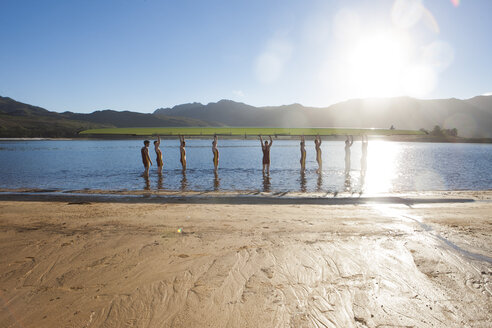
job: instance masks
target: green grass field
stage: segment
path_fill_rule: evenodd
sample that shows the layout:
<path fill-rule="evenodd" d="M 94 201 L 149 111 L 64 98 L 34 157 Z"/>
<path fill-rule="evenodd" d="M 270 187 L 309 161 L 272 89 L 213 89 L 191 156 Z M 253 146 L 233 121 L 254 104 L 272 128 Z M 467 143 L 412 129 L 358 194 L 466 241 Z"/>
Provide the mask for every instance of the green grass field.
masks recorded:
<path fill-rule="evenodd" d="M 290 128 L 246 127 L 154 127 L 152 128 L 116 128 L 94 129 L 86 130 L 79 133 L 82 135 L 117 135 L 140 136 L 151 136 L 155 135 L 168 136 L 176 136 L 180 135 L 189 136 L 212 136 L 216 134 L 220 136 L 254 136 L 261 135 L 284 136 L 298 136 L 302 135 L 309 136 L 319 135 L 323 136 L 336 135 L 359 135 L 363 134 L 370 135 L 417 135 L 424 134 L 420 131 L 408 130 L 372 129 L 356 129 L 334 128 Z"/>

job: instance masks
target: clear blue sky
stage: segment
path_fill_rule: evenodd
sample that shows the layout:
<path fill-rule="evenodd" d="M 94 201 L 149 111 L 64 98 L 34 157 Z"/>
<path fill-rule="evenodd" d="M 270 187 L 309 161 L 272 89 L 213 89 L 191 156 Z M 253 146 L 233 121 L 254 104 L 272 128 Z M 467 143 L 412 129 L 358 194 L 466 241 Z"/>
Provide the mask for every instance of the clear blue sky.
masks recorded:
<path fill-rule="evenodd" d="M 492 91 L 492 0 L 383 0 L 379 1 L 345 0 L 336 1 L 238 0 L 211 1 L 115 0 L 0 0 L 0 95 L 56 111 L 89 112 L 100 109 L 130 110 L 144 112 L 194 101 L 205 103 L 231 99 L 258 106 L 298 103 L 319 107 L 356 97 L 411 95 L 423 98 L 467 98 Z"/>

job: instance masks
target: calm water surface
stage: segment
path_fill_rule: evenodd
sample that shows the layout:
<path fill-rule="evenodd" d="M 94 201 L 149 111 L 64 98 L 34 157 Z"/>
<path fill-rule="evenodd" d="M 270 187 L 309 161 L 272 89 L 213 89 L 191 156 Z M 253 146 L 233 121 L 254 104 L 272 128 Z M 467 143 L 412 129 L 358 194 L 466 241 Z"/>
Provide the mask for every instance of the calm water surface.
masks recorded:
<path fill-rule="evenodd" d="M 164 157 L 164 168 L 162 176 L 158 176 L 155 167 L 151 167 L 150 179 L 146 180 L 141 176 L 143 171 L 140 155 L 142 141 L 132 140 L 104 141 L 76 140 L 72 141 L 0 141 L 0 188 L 34 188 L 68 190 L 90 189 L 133 190 L 149 189 L 180 190 L 320 191 L 331 192 L 349 190 L 353 191 L 380 192 L 423 190 L 471 190 L 492 189 L 492 144 L 459 144 L 409 143 L 378 141 L 370 141 L 368 146 L 367 171 L 364 177 L 361 173 L 361 143 L 355 141 L 351 149 L 351 164 L 349 175 L 345 175 L 344 144 L 339 141 L 324 141 L 322 145 L 323 169 L 321 174 L 316 173 L 317 166 L 313 141 L 306 141 L 307 159 L 307 171 L 301 175 L 299 141 L 283 140 L 274 141 L 271 151 L 271 173 L 263 176 L 261 169 L 262 154 L 259 141 L 251 140 L 219 140 L 220 161 L 218 174 L 214 174 L 212 159 L 211 140 L 187 140 L 187 171 L 183 174 L 179 161 L 179 142 L 175 140 L 162 140 L 161 147 Z M 155 153 L 151 144 L 150 153 L 155 165 Z"/>

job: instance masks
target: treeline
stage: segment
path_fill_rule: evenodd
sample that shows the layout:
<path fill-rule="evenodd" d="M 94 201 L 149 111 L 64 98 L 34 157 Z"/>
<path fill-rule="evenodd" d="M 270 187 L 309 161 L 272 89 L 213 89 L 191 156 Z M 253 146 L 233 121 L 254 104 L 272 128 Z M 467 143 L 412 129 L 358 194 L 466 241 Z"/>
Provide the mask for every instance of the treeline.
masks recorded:
<path fill-rule="evenodd" d="M 458 132 L 457 128 L 447 129 L 442 129 L 439 125 L 435 125 L 433 129 L 429 131 L 423 128 L 419 129 L 421 131 L 428 135 L 442 137 L 448 136 L 452 137 L 456 137 L 458 136 Z"/>

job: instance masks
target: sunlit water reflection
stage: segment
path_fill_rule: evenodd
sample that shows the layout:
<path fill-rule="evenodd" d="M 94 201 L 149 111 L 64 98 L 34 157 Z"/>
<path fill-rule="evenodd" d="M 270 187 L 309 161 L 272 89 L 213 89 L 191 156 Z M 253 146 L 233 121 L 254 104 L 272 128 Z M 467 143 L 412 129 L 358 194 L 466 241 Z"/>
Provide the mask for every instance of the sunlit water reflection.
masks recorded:
<path fill-rule="evenodd" d="M 470 144 L 409 143 L 376 141 L 369 141 L 367 153 L 367 169 L 364 175 L 361 141 L 356 141 L 351 148 L 350 171 L 345 171 L 344 143 L 339 141 L 324 141 L 322 145 L 323 173 L 318 175 L 313 140 L 306 141 L 306 172 L 300 172 L 299 142 L 291 140 L 275 140 L 271 150 L 272 162 L 269 175 L 263 175 L 261 169 L 261 148 L 258 140 L 219 140 L 220 161 L 218 173 L 214 174 L 212 158 L 211 140 L 187 140 L 188 169 L 183 173 L 179 161 L 179 142 L 175 140 L 163 140 L 161 144 L 164 160 L 163 174 L 159 176 L 155 167 L 151 168 L 149 180 L 141 176 L 143 170 L 140 157 L 141 140 L 96 141 L 72 141 L 0 141 L 0 188 L 38 188 L 67 190 L 80 189 L 143 190 L 224 190 L 330 192 L 346 191 L 367 193 L 418 190 L 492 189 L 492 145 Z M 151 146 L 151 156 L 155 162 L 155 154 Z"/>

